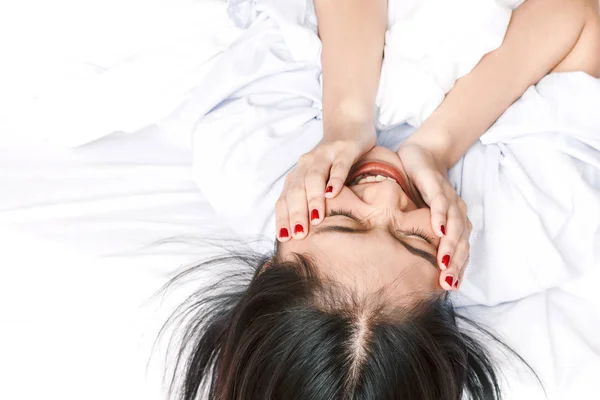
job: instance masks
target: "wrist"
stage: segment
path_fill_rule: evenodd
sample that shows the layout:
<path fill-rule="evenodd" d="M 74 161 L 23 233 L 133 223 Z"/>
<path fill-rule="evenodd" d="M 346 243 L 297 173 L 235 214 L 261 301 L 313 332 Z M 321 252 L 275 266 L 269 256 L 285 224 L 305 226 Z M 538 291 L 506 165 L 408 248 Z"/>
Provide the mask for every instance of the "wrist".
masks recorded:
<path fill-rule="evenodd" d="M 374 103 L 361 98 L 356 99 L 355 96 L 344 96 L 344 98 L 329 99 L 331 101 L 325 101 L 323 111 L 323 119 L 325 128 L 335 131 L 340 128 L 355 127 L 364 127 L 374 125 L 375 107 Z"/>
<path fill-rule="evenodd" d="M 323 135 L 323 141 L 352 141 L 364 145 L 374 146 L 376 141 L 376 134 L 374 124 L 368 120 L 355 120 L 345 119 L 347 120 L 327 121 L 324 120 L 323 125 L 324 130 Z"/>
<path fill-rule="evenodd" d="M 451 136 L 448 131 L 440 127 L 432 128 L 422 126 L 402 143 L 401 147 L 408 147 L 414 145 L 421 147 L 431 153 L 440 167 L 447 171 L 452 167 L 455 162 L 453 158 L 451 142 Z"/>

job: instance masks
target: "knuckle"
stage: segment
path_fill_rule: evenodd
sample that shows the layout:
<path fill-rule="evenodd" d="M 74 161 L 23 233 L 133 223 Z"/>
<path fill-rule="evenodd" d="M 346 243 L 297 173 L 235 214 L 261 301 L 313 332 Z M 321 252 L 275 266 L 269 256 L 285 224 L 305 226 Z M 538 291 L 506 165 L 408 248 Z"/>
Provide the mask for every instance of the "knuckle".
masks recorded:
<path fill-rule="evenodd" d="M 449 207 L 449 213 L 451 218 L 457 225 L 462 227 L 464 223 L 463 215 L 461 213 L 458 206 L 453 204 L 452 203 Z"/>
<path fill-rule="evenodd" d="M 305 221 L 307 219 L 306 214 L 306 213 L 300 210 L 294 210 L 290 212 L 290 220 L 293 224 L 297 223 L 301 223 Z"/>
<path fill-rule="evenodd" d="M 457 244 L 457 248 L 456 251 L 459 252 L 464 252 L 462 253 L 468 254 L 470 250 L 470 245 L 468 241 L 469 240 L 462 240 Z"/>
<path fill-rule="evenodd" d="M 283 209 L 285 206 L 286 208 L 286 200 L 284 196 L 282 194 L 277 200 L 275 204 L 275 208 L 278 209 Z"/>
<path fill-rule="evenodd" d="M 306 181 L 319 181 L 324 179 L 323 174 L 322 172 L 316 169 L 311 169 L 307 172 L 306 177 Z"/>
<path fill-rule="evenodd" d="M 432 199 L 432 204 L 434 204 L 439 207 L 446 208 L 447 208 L 448 204 L 448 201 L 446 195 L 441 191 L 434 195 Z"/>
<path fill-rule="evenodd" d="M 323 202 L 322 199 L 323 199 L 322 195 L 311 195 L 307 196 L 307 201 L 310 207 L 308 208 L 319 208 Z"/>
<path fill-rule="evenodd" d="M 448 178 L 448 176 L 441 173 L 440 172 L 440 176 L 442 181 L 441 184 L 447 192 L 456 195 L 456 191 L 453 185 Z"/>
<path fill-rule="evenodd" d="M 341 140 L 336 140 L 331 142 L 329 148 L 336 153 L 345 151 L 348 145 L 349 144 L 345 141 Z"/>
<path fill-rule="evenodd" d="M 305 195 L 305 189 L 296 184 L 293 184 L 287 191 L 287 199 L 291 198 L 304 197 Z"/>
<path fill-rule="evenodd" d="M 461 214 L 458 211 L 458 209 L 453 209 L 455 210 L 451 213 L 450 218 L 457 227 L 462 232 L 466 226 L 465 221 Z"/>
<path fill-rule="evenodd" d="M 446 176 L 439 171 L 435 170 L 435 175 L 437 182 L 444 191 L 451 192 L 453 189 L 451 184 L 447 178 Z"/>
<path fill-rule="evenodd" d="M 298 160 L 298 164 L 303 166 L 311 164 L 313 156 L 309 153 L 307 153 L 302 155 L 301 155 Z"/>
<path fill-rule="evenodd" d="M 347 163 L 340 161 L 336 161 L 332 166 L 331 171 L 332 169 L 332 175 L 334 175 L 338 176 L 342 174 L 348 169 L 347 167 Z"/>
<path fill-rule="evenodd" d="M 298 170 L 294 169 L 287 174 L 284 180 L 284 185 L 285 187 L 289 187 L 296 179 L 297 171 Z"/>
<path fill-rule="evenodd" d="M 445 243 L 445 247 L 451 249 L 455 249 L 457 248 L 458 242 L 457 240 L 450 237 L 446 237 Z"/>
<path fill-rule="evenodd" d="M 469 264 L 470 260 L 470 256 L 467 256 L 463 264 L 463 272 L 464 270 Z"/>
<path fill-rule="evenodd" d="M 332 174 L 329 178 L 328 182 L 328 186 L 329 185 L 337 186 L 339 184 L 343 183 L 343 179 L 342 179 L 338 176 Z"/>

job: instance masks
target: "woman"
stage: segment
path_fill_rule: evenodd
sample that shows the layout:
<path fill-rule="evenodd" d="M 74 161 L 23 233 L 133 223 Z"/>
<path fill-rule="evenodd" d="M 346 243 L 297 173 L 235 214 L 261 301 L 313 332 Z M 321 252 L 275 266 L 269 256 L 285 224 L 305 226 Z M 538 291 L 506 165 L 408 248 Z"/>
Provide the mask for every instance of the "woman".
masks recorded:
<path fill-rule="evenodd" d="M 259 256 L 236 254 L 204 264 L 241 261 L 248 269 L 226 277 L 213 295 L 203 294 L 191 298 L 184 316 L 190 317 L 179 354 L 174 383 L 180 399 L 190 400 L 205 391 L 211 399 L 458 399 L 465 395 L 475 399 L 500 399 L 499 379 L 487 350 L 460 320 L 498 340 L 478 325 L 456 313 L 447 292 L 459 290 L 469 257 L 469 235 L 472 229 L 465 206 L 447 177 L 448 171 L 509 106 L 531 86 L 551 72 L 581 71 L 600 78 L 600 24 L 597 1 L 528 0 L 514 12 L 501 47 L 485 56 L 469 74 L 459 80 L 432 115 L 396 151 L 376 145 L 374 110 L 381 69 L 386 28 L 386 3 L 360 0 L 336 1 L 318 0 L 314 2 L 322 44 L 323 94 L 323 138 L 286 176 L 284 189 L 275 207 L 278 241 L 274 254 Z"/>

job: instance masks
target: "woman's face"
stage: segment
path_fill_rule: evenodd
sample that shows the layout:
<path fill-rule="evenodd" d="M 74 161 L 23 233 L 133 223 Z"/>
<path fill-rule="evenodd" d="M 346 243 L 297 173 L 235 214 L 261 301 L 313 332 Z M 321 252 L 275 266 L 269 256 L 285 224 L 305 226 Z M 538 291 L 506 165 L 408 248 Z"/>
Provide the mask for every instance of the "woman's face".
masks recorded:
<path fill-rule="evenodd" d="M 291 258 L 292 253 L 300 253 L 311 257 L 321 273 L 356 292 L 368 295 L 386 287 L 386 293 L 400 299 L 407 295 L 444 291 L 439 283 L 439 273 L 436 258 L 439 239 L 432 229 L 430 210 L 425 204 L 414 187 L 409 183 L 400 160 L 395 152 L 383 147 L 375 147 L 361 158 L 350 171 L 350 177 L 368 162 L 380 162 L 394 167 L 404 179 L 405 192 L 399 183 L 388 179 L 376 182 L 354 184 L 350 181 L 334 199 L 325 199 L 325 218 L 319 225 L 310 227 L 308 235 L 303 240 L 292 240 L 279 244 L 280 254 L 284 259 Z"/>

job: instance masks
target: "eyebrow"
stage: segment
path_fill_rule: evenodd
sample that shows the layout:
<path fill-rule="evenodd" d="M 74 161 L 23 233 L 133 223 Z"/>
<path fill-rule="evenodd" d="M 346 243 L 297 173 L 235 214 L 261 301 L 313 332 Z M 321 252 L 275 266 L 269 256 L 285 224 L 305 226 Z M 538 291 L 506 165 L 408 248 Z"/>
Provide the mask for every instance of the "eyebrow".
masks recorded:
<path fill-rule="evenodd" d="M 315 234 L 329 233 L 333 233 L 366 234 L 371 231 L 370 229 L 362 228 L 356 228 L 345 226 L 337 225 L 333 225 L 323 226 L 319 225 L 313 229 Z M 412 254 L 420 257 L 429 262 L 434 268 L 438 269 L 437 261 L 436 257 L 423 250 L 414 247 L 409 244 L 396 235 L 391 233 L 393 238 L 399 243 L 408 251 Z"/>

